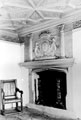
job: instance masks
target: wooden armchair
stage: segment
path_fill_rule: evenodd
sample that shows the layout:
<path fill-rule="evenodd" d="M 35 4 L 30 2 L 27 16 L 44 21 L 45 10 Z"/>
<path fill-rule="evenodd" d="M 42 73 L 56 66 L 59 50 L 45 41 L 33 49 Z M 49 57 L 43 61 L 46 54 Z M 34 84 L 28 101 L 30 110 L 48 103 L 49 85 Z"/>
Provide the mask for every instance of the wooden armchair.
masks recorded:
<path fill-rule="evenodd" d="M 21 107 L 20 105 L 20 111 L 24 110 L 23 109 L 23 105 L 22 98 L 23 91 L 22 91 L 17 88 L 17 83 L 16 85 L 17 81 L 18 80 L 14 79 L 12 80 L 1 80 L 1 87 L 2 85 L 1 90 L 2 103 L 2 107 L 1 114 L 3 114 L 4 116 L 5 112 L 5 104 L 17 103 L 16 104 L 16 110 L 19 111 L 18 106 L 19 101 L 21 104 L 20 103 Z M 19 97 L 17 93 L 19 92 Z"/>

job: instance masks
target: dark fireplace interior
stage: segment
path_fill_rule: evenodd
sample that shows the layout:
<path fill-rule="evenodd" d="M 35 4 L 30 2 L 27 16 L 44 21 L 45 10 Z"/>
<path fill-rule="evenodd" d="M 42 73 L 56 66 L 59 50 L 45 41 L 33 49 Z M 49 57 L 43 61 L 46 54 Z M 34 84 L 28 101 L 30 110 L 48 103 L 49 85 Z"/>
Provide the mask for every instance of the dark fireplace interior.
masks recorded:
<path fill-rule="evenodd" d="M 43 72 L 43 70 L 39 72 L 36 73 L 40 76 L 39 77 L 38 81 L 35 80 L 35 104 L 47 106 L 61 109 L 66 109 L 66 96 L 67 92 L 66 83 L 66 73 L 61 70 L 47 69 L 49 70 L 44 70 Z"/>

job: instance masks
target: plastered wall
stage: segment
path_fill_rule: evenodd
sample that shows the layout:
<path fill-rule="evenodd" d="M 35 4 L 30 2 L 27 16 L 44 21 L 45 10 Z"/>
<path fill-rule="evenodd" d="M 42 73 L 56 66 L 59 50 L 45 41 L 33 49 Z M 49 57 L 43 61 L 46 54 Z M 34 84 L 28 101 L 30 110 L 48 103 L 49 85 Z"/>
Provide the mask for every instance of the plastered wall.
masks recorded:
<path fill-rule="evenodd" d="M 73 30 L 73 56 L 75 60 L 75 62 L 72 69 L 73 69 L 73 75 L 72 73 L 73 77 L 73 103 L 74 111 L 77 116 L 77 117 L 81 118 L 81 29 L 79 28 L 75 30 Z"/>
<path fill-rule="evenodd" d="M 19 63 L 24 61 L 24 47 L 23 43 L 22 45 L 15 43 L 13 43 L 5 41 L 0 40 L 0 80 L 15 79 L 17 79 L 17 84 L 19 88 L 23 90 L 24 94 L 23 95 L 23 102 L 24 106 L 28 103 L 29 99 L 28 101 L 29 96 L 27 95 L 29 94 L 28 87 L 28 70 L 24 68 L 19 66 Z"/>

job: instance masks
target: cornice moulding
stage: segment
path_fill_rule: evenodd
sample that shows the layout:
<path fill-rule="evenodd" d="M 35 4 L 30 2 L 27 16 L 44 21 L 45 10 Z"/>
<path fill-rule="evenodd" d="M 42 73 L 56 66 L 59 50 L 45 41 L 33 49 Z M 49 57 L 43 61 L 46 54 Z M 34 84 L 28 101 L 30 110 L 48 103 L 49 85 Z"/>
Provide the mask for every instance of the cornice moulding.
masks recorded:
<path fill-rule="evenodd" d="M 26 36 L 27 34 L 37 32 L 43 30 L 51 28 L 49 27 L 54 27 L 59 25 L 62 24 L 68 24 L 81 20 L 81 10 L 79 9 L 80 10 L 76 10 L 75 12 L 65 15 L 60 19 L 56 21 L 54 19 L 44 23 L 41 23 L 37 25 L 35 25 L 29 28 L 26 27 L 20 30 L 19 29 L 19 34 L 22 36 Z"/>

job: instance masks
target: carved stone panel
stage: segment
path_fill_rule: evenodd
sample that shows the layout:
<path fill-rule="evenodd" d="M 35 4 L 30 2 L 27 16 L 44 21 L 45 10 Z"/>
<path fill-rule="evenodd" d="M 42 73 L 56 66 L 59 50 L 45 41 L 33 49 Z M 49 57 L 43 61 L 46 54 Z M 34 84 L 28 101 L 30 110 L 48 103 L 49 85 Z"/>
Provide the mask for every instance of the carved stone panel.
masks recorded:
<path fill-rule="evenodd" d="M 47 59 L 60 57 L 60 53 L 61 55 L 60 50 L 60 36 L 57 34 L 53 34 L 55 33 L 51 32 L 51 30 L 47 30 L 43 31 L 38 34 L 38 38 L 35 40 L 33 40 L 33 58 L 34 60 L 43 59 Z"/>
<path fill-rule="evenodd" d="M 55 57 L 56 47 L 55 41 L 56 43 L 56 41 L 54 37 L 52 38 L 48 36 L 42 36 L 44 37 L 40 38 L 39 42 L 36 42 L 35 45 L 34 51 L 35 59 L 39 59 L 44 58 L 51 57 L 55 58 L 56 56 Z"/>

